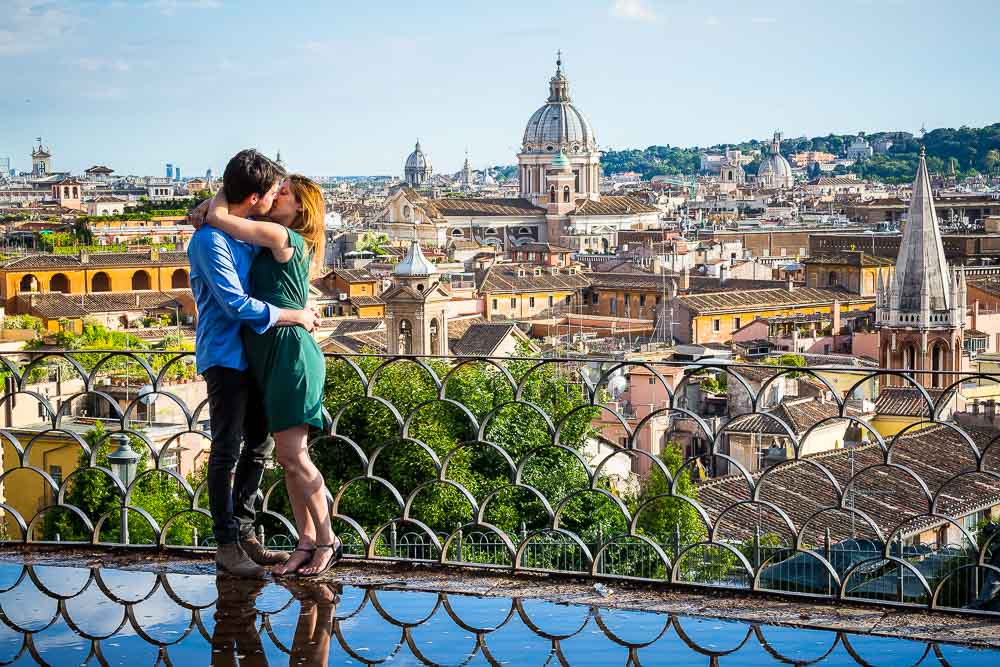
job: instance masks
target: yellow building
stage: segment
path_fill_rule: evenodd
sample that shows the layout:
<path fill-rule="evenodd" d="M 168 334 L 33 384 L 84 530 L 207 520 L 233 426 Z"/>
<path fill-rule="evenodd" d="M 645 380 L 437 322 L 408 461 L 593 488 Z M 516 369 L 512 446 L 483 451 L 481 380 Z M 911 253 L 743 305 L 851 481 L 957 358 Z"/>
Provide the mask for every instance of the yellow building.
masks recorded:
<path fill-rule="evenodd" d="M 0 265 L 2 298 L 9 314 L 17 314 L 17 296 L 53 292 L 71 295 L 81 295 L 104 292 L 161 291 L 190 288 L 189 267 L 186 252 L 163 252 L 153 249 L 145 252 L 111 253 L 94 253 L 82 252 L 77 255 L 38 254 L 12 259 Z"/>
<path fill-rule="evenodd" d="M 318 305 L 324 317 L 354 316 L 362 318 L 383 318 L 385 314 L 385 303 L 380 299 L 379 279 L 366 269 L 335 269 L 314 281 L 313 285 L 321 295 Z"/>
<path fill-rule="evenodd" d="M 715 343 L 725 343 L 731 340 L 733 332 L 757 319 L 777 316 L 806 315 L 816 313 L 833 314 L 834 304 L 838 303 L 842 311 L 871 309 L 875 303 L 875 296 L 861 296 L 838 290 L 793 287 L 780 288 L 682 295 L 671 299 L 674 334 L 681 342 L 698 344 Z"/>
<path fill-rule="evenodd" d="M 916 387 L 889 386 L 881 388 L 875 408 L 875 416 L 870 422 L 873 428 L 885 439 L 891 438 L 910 426 L 930 419 L 931 409 Z M 938 421 L 948 421 L 954 412 L 960 397 L 954 388 L 944 397 L 944 390 L 928 388 L 926 390 L 932 402 Z M 916 432 L 934 426 L 931 422 L 909 429 L 908 433 Z"/>
<path fill-rule="evenodd" d="M 843 289 L 858 295 L 867 296 L 874 296 L 878 286 L 878 274 L 882 272 L 883 280 L 887 281 L 893 275 L 895 262 L 891 259 L 869 255 L 859 251 L 844 251 L 810 257 L 802 262 L 805 266 L 806 287 L 825 289 Z"/>
<path fill-rule="evenodd" d="M 506 319 L 529 319 L 567 312 L 577 305 L 582 289 L 589 286 L 590 282 L 580 271 L 578 266 L 561 267 L 526 264 L 496 264 L 489 268 L 480 284 L 479 293 L 484 302 L 484 315 L 487 320 Z"/>
<path fill-rule="evenodd" d="M 85 440 L 87 434 L 94 429 L 96 420 L 92 418 L 73 417 L 61 419 L 59 431 L 52 431 L 50 424 L 38 424 L 6 429 L 4 436 L 0 436 L 3 458 L 1 471 L 6 472 L 20 467 L 17 454 L 7 434 L 16 438 L 22 450 L 31 446 L 23 466 L 30 466 L 46 472 L 58 486 L 79 466 L 82 447 L 73 435 Z M 26 524 L 42 509 L 56 502 L 56 494 L 48 482 L 34 470 L 24 469 L 9 473 L 0 484 L 0 500 L 18 513 Z M 170 439 L 171 447 L 162 454 L 161 467 L 183 475 L 190 474 L 195 458 L 191 452 L 207 451 L 208 443 L 204 438 L 191 434 L 175 437 L 187 429 L 179 424 L 143 424 L 140 428 L 156 447 L 161 448 Z M 18 539 L 22 534 L 15 518 L 8 512 L 0 510 L 8 539 Z M 93 516 L 90 521 L 96 522 L 99 517 Z M 40 538 L 40 532 L 34 536 Z"/>

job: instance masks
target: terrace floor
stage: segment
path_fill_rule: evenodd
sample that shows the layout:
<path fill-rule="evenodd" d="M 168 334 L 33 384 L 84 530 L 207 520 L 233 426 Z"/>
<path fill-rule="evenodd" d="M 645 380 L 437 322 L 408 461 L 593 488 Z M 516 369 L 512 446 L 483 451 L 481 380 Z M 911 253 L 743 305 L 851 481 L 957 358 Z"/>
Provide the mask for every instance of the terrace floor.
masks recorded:
<path fill-rule="evenodd" d="M 1000 665 L 1000 621 L 956 615 L 712 592 L 668 591 L 663 587 L 618 581 L 598 585 L 579 579 L 365 562 L 345 562 L 321 582 L 308 585 L 270 581 L 254 584 L 230 578 L 216 578 L 210 554 L 164 554 L 30 546 L 0 549 L 0 664 L 321 664 L 445 664 L 586 665 L 647 664 Z"/>

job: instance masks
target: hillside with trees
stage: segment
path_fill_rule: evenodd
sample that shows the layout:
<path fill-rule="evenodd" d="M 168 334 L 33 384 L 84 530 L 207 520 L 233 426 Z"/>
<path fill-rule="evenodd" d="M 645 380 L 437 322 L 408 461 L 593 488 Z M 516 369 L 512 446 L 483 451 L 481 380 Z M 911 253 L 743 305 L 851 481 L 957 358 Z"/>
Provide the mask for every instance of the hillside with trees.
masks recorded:
<path fill-rule="evenodd" d="M 895 131 L 866 133 L 866 137 L 871 144 L 885 137 L 893 142 L 888 152 L 854 164 L 849 168 L 840 168 L 838 173 L 851 172 L 863 177 L 892 183 L 905 182 L 911 179 L 915 171 L 921 145 L 926 146 L 929 169 L 941 173 L 953 169 L 958 177 L 1000 173 L 1000 122 L 981 128 L 941 128 L 929 131 L 920 140 L 910 133 Z M 645 179 L 664 174 L 697 174 L 700 168 L 700 155 L 706 152 L 721 152 L 728 148 L 746 151 L 767 151 L 767 143 L 755 139 L 733 144 L 718 144 L 706 147 L 651 146 L 643 150 L 635 149 L 609 150 L 601 157 L 604 174 L 632 171 L 641 173 Z M 786 157 L 801 151 L 825 151 L 839 156 L 846 154 L 847 147 L 856 135 L 830 134 L 826 136 L 787 138 L 782 141 L 782 152 Z M 746 166 L 748 173 L 754 173 L 759 161 Z"/>

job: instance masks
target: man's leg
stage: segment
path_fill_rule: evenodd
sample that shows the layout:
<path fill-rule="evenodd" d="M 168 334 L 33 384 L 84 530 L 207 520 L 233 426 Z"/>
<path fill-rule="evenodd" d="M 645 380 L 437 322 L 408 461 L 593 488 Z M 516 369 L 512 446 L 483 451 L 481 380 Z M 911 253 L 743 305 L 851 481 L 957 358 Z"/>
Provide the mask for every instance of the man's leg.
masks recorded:
<path fill-rule="evenodd" d="M 233 509 L 240 535 L 244 536 L 253 532 L 255 517 L 255 506 L 266 464 L 274 449 L 274 442 L 269 433 L 261 393 L 255 380 L 247 373 L 246 408 L 241 426 L 244 444 L 237 463 L 233 485 Z"/>
<path fill-rule="evenodd" d="M 232 485 L 232 475 L 239 456 L 243 433 L 243 424 L 247 408 L 248 379 L 244 372 L 222 367 L 212 367 L 203 372 L 206 381 L 211 424 L 212 440 L 208 464 L 207 485 L 215 538 L 218 545 L 235 544 L 238 538 L 238 524 L 234 515 Z"/>
<path fill-rule="evenodd" d="M 270 437 L 261 393 L 255 380 L 248 373 L 247 406 L 243 423 L 244 445 L 237 463 L 233 486 L 233 501 L 234 513 L 238 526 L 240 545 L 246 554 L 258 565 L 277 565 L 285 562 L 290 557 L 287 552 L 266 549 L 254 536 L 255 505 L 267 461 L 274 449 L 274 440 Z"/>

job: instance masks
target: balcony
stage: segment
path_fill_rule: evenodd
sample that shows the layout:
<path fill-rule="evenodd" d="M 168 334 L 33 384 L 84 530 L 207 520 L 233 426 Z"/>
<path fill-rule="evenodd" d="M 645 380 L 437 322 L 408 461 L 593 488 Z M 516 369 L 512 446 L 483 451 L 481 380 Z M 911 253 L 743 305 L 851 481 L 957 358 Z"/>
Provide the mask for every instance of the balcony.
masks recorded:
<path fill-rule="evenodd" d="M 912 378 L 879 369 L 685 364 L 583 359 L 461 359 L 335 355 L 328 358 L 327 393 L 328 428 L 312 440 L 312 454 L 326 477 L 335 524 L 351 561 L 421 563 L 498 571 L 567 574 L 603 583 L 618 580 L 655 582 L 671 588 L 718 589 L 996 616 L 1000 604 L 977 599 L 1000 564 L 1000 538 L 989 523 L 1000 517 L 1000 432 L 963 419 L 962 388 L 975 384 L 978 397 L 1000 378 L 924 373 L 918 379 L 957 390 L 925 390 Z M 207 407 L 189 353 L 89 351 L 1 354 L 7 389 L 3 398 L 2 539 L 8 545 L 211 551 L 212 541 L 202 469 L 209 440 Z M 296 540 L 279 467 L 265 476 L 259 530 L 270 546 L 290 547 Z M 910 386 L 892 415 L 861 416 L 846 399 L 883 381 Z M 707 373 L 725 377 L 726 397 L 741 391 L 741 411 L 708 418 L 693 409 Z M 784 412 L 759 400 L 775 382 L 787 378 L 808 383 L 814 392 Z M 108 453 L 124 442 L 139 454 L 136 475 L 125 484 L 108 463 Z M 788 456 L 763 466 L 758 453 L 779 439 Z M 608 405 L 660 405 L 639 418 Z"/>

